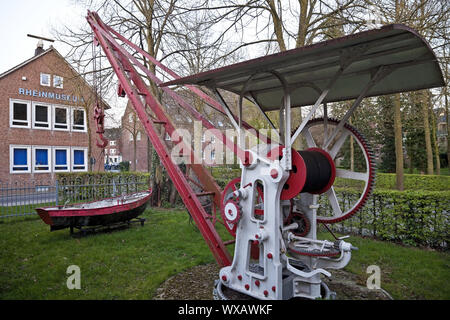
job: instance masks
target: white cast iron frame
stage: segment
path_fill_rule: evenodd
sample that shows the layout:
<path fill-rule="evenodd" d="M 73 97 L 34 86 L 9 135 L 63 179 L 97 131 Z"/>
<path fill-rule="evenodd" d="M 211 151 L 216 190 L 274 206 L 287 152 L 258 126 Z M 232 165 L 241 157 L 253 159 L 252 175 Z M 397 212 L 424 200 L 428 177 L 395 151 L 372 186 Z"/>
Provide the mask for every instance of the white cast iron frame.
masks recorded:
<path fill-rule="evenodd" d="M 291 136 L 291 121 L 290 88 L 283 76 L 275 71 L 263 71 L 272 74 L 283 84 L 284 93 L 280 110 L 279 137 L 284 147 L 282 161 L 266 159 L 270 146 L 257 146 L 256 150 L 250 150 L 254 162 L 246 166 L 241 163 L 241 189 L 240 205 L 242 206 L 242 213 L 236 233 L 235 251 L 232 265 L 220 269 L 220 281 L 227 287 L 259 299 L 288 299 L 293 297 L 318 298 L 322 297 L 320 289 L 321 280 L 320 275 L 330 276 L 330 273 L 322 268 L 341 269 L 351 260 L 351 250 L 355 248 L 342 240 L 339 243 L 340 257 L 336 259 L 306 256 L 299 260 L 286 256 L 286 243 L 294 239 L 293 234 L 288 231 L 283 232 L 283 204 L 280 198 L 281 191 L 292 167 L 291 146 L 302 132 L 319 106 L 323 103 L 325 124 L 327 120 L 327 105 L 323 101 L 339 77 L 352 62 L 370 48 L 366 45 L 361 45 L 341 52 L 340 67 L 323 90 L 314 87 L 320 94 L 314 105 L 295 132 Z M 310 240 L 310 249 L 317 248 L 318 243 L 323 248 L 332 246 L 326 241 L 317 240 L 317 221 L 318 195 L 304 194 L 297 204 L 310 221 L 311 227 L 305 238 Z M 393 67 L 381 66 L 372 72 L 372 77 L 334 131 L 325 141 L 326 147 L 339 132 L 370 89 L 392 71 Z M 238 123 L 216 88 L 212 87 L 231 122 L 239 132 L 238 146 L 245 149 L 242 125 L 242 102 L 244 97 L 254 101 L 247 88 L 257 73 L 249 76 L 241 92 L 239 102 Z M 253 205 L 255 201 L 257 180 L 264 185 L 264 220 L 255 219 Z M 258 267 L 250 266 L 251 243 L 259 242 L 260 250 Z M 293 266 L 291 262 L 303 263 L 307 267 L 303 269 Z M 274 179 L 269 173 L 274 169 L 280 174 Z M 257 108 L 269 119 L 260 106 L 256 104 Z M 264 272 L 254 272 L 256 268 Z M 270 126 L 276 127 L 269 121 Z M 305 86 L 311 85 L 305 82 Z"/>

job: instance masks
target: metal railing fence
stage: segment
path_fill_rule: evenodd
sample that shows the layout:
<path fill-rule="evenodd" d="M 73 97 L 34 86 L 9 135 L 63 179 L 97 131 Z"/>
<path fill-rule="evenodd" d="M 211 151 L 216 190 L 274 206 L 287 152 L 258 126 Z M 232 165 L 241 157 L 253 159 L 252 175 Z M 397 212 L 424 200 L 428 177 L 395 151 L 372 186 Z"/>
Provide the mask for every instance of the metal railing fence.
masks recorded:
<path fill-rule="evenodd" d="M 80 179 L 56 181 L 19 181 L 11 183 L 7 182 L 0 182 L 0 219 L 28 216 L 37 214 L 35 208 L 42 207 L 93 201 L 145 190 L 149 188 L 149 181 L 144 177 L 128 177 L 124 178 L 120 176 L 119 177 L 94 179 Z"/>

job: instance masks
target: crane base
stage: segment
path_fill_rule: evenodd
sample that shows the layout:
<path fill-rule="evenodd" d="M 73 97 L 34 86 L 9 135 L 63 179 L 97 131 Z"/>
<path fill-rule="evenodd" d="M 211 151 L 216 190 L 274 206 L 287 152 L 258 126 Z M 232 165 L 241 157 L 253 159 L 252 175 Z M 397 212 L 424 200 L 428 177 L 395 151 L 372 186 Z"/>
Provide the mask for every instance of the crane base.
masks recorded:
<path fill-rule="evenodd" d="M 222 284 L 223 283 L 219 280 L 215 280 L 213 292 L 213 296 L 214 300 L 257 300 L 255 298 L 237 291 L 230 288 Z M 324 300 L 336 300 L 336 292 L 330 290 L 326 284 L 322 280 L 321 284 L 321 294 Z M 306 298 L 292 298 L 295 299 L 308 299 Z"/>

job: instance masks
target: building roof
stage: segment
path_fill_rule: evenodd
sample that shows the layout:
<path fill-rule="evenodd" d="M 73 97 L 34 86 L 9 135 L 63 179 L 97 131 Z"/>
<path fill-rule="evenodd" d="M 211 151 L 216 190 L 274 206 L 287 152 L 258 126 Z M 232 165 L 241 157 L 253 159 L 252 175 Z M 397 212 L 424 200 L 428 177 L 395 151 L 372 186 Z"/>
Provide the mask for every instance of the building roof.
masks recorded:
<path fill-rule="evenodd" d="M 355 58 L 337 80 L 323 102 L 333 102 L 353 99 L 357 97 L 377 69 L 382 66 L 394 70 L 369 90 L 366 96 L 374 96 L 444 86 L 444 80 L 436 56 L 426 41 L 414 30 L 404 25 L 392 24 L 376 29 L 358 33 L 343 37 L 238 63 L 167 82 L 161 86 L 188 84 L 194 84 L 223 89 L 239 94 L 243 93 L 251 95 L 265 111 L 279 109 L 283 95 L 283 86 L 280 81 L 279 74 L 285 79 L 289 88 L 292 107 L 297 107 L 314 104 L 320 95 L 345 61 L 345 56 L 341 55 L 344 50 L 350 53 L 347 58 Z"/>
<path fill-rule="evenodd" d="M 79 75 L 79 74 L 66 60 L 53 46 L 50 46 L 50 47 L 39 54 L 35 55 L 29 59 L 28 59 L 12 68 L 0 74 L 0 79 L 1 79 L 18 70 L 28 64 L 34 61 L 51 52 L 55 52 L 63 61 L 67 63 L 67 64 L 75 74 Z M 87 87 L 95 93 L 95 91 L 93 87 L 88 83 L 84 77 L 80 76 L 79 78 L 83 80 Z M 109 104 L 102 98 L 101 100 L 104 105 L 106 110 L 111 108 Z"/>

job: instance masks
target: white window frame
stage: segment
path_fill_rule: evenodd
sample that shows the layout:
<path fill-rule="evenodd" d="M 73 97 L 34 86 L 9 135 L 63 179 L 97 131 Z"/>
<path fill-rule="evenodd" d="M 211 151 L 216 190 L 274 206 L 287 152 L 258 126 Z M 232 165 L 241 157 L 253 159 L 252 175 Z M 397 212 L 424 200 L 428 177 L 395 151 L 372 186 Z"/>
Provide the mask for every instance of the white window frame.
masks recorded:
<path fill-rule="evenodd" d="M 46 86 L 50 87 L 52 82 L 52 79 L 51 74 L 49 74 L 41 72 L 40 75 L 40 85 L 42 86 Z M 49 81 L 48 84 L 43 83 L 42 80 L 42 75 L 44 75 L 48 76 Z"/>
<path fill-rule="evenodd" d="M 12 174 L 16 174 L 31 173 L 31 169 L 32 165 L 31 160 L 31 146 L 21 145 L 10 145 L 10 173 Z M 27 163 L 26 167 L 29 168 L 26 170 L 14 171 L 14 149 L 27 149 Z M 23 167 L 21 166 L 15 166 L 18 167 Z"/>
<path fill-rule="evenodd" d="M 57 146 L 53 146 L 55 147 L 52 147 L 52 159 L 54 159 L 52 163 L 52 166 L 53 172 L 70 172 L 71 166 L 71 152 L 70 147 Z M 56 160 L 56 151 L 59 150 L 64 150 L 66 151 L 67 169 L 59 169 L 55 167 L 57 167 Z"/>
<path fill-rule="evenodd" d="M 53 86 L 54 88 L 63 89 L 64 78 L 61 76 L 57 75 L 53 75 Z M 56 83 L 56 79 L 57 77 L 61 79 L 60 86 L 57 86 Z"/>
<path fill-rule="evenodd" d="M 14 99 L 10 99 L 10 127 L 13 128 L 31 128 L 31 122 L 32 124 L 31 117 L 31 101 L 27 100 Z M 13 119 L 14 113 L 14 103 L 19 103 L 28 105 L 27 106 L 27 119 L 26 121 L 22 120 L 15 120 Z M 18 122 L 27 123 L 24 126 L 18 125 L 13 124 L 13 122 Z"/>
<path fill-rule="evenodd" d="M 115 146 L 116 145 L 116 141 L 114 140 L 110 140 L 110 146 Z"/>
<path fill-rule="evenodd" d="M 86 111 L 84 108 L 80 107 L 72 107 L 71 110 L 71 122 L 70 120 L 71 126 L 71 131 L 78 132 L 87 132 L 87 126 Z M 74 123 L 75 118 L 74 115 L 75 111 L 83 111 L 83 129 L 74 128 L 75 124 Z M 75 125 L 78 126 L 80 125 Z"/>
<path fill-rule="evenodd" d="M 53 130 L 62 131 L 69 131 L 70 129 L 71 120 L 70 113 L 70 107 L 62 105 L 53 105 L 52 108 L 52 128 Z M 65 109 L 66 111 L 66 120 L 67 128 L 56 128 L 55 125 L 59 125 L 62 123 L 57 123 L 56 120 L 56 108 Z"/>
<path fill-rule="evenodd" d="M 116 153 L 116 149 L 110 149 L 110 155 L 115 155 Z"/>
<path fill-rule="evenodd" d="M 33 173 L 50 173 L 52 169 L 52 148 L 49 146 L 32 146 L 32 163 Z M 36 150 L 38 150 L 39 149 L 43 149 L 47 150 L 48 158 L 48 169 L 46 170 L 38 170 L 37 171 L 38 167 L 35 162 L 36 158 Z"/>
<path fill-rule="evenodd" d="M 139 141 L 141 140 L 141 133 L 139 130 L 136 135 L 136 140 Z"/>
<path fill-rule="evenodd" d="M 33 101 L 32 104 L 32 127 L 33 129 L 50 130 L 52 129 L 52 106 L 51 104 L 38 102 Z M 38 121 L 36 121 L 36 112 L 35 114 L 36 109 L 36 105 L 43 106 L 47 107 L 47 119 L 48 119 L 47 123 Z M 36 126 L 36 124 L 47 124 L 48 126 L 49 127 L 44 127 Z"/>
<path fill-rule="evenodd" d="M 88 170 L 88 162 L 87 160 L 88 148 L 80 147 L 72 147 L 71 150 L 71 171 L 74 172 L 87 172 Z M 83 151 L 84 153 L 84 158 L 85 168 L 83 169 L 75 169 L 74 166 L 74 162 L 75 158 L 74 153 L 76 151 Z"/>

